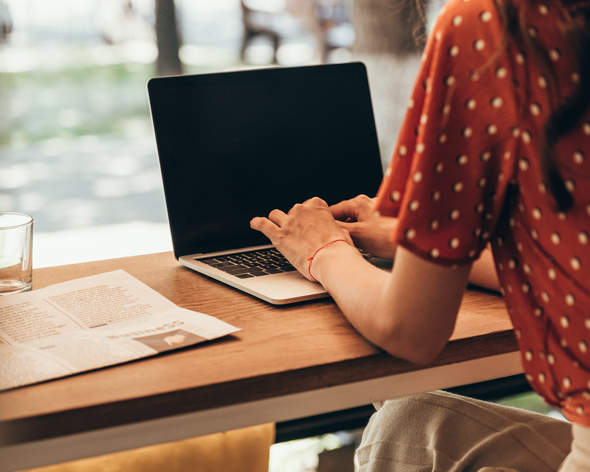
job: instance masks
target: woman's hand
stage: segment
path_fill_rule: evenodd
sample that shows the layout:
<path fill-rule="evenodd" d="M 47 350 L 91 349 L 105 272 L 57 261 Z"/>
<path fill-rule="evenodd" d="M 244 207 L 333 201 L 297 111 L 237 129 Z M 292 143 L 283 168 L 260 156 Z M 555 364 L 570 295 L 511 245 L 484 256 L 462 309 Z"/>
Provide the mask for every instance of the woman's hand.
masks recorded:
<path fill-rule="evenodd" d="M 330 207 L 331 212 L 341 228 L 347 231 L 352 238 L 356 246 L 374 255 L 388 259 L 393 259 L 395 254 L 396 247 L 389 239 L 397 223 L 395 218 L 382 217 L 375 214 L 373 210 L 374 200 L 365 195 L 360 195 L 352 199 L 344 201 Z"/>
<path fill-rule="evenodd" d="M 352 241 L 347 231 L 336 222 L 326 202 L 319 198 L 315 197 L 301 204 L 297 204 L 286 214 L 279 210 L 273 210 L 267 218 L 259 217 L 252 219 L 250 225 L 252 229 L 260 231 L 268 237 L 272 243 L 294 266 L 300 272 L 310 280 L 315 280 L 309 271 L 309 264 L 308 259 L 321 247 L 333 241 L 342 239 L 352 245 Z"/>

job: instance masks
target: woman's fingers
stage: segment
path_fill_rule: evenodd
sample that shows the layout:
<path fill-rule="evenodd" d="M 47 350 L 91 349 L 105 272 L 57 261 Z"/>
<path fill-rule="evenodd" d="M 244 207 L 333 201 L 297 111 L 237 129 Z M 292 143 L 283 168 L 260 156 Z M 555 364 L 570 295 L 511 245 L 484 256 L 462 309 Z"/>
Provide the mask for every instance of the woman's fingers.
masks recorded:
<path fill-rule="evenodd" d="M 259 231 L 266 235 L 270 240 L 270 233 L 276 230 L 277 226 L 266 218 L 262 217 L 254 217 L 250 222 L 250 227 L 255 230 Z"/>
<path fill-rule="evenodd" d="M 285 224 L 288 217 L 284 212 L 274 209 L 276 210 L 271 211 L 268 217 L 255 217 L 250 222 L 250 227 L 255 230 L 262 232 L 266 236 L 274 243 L 275 239 L 283 226 Z"/>
<path fill-rule="evenodd" d="M 276 209 L 272 211 L 271 211 L 268 217 L 269 220 L 273 223 L 279 227 L 282 227 L 285 223 L 286 218 L 287 220 L 287 216 L 283 211 Z"/>
<path fill-rule="evenodd" d="M 360 195 L 352 199 L 341 202 L 331 206 L 330 209 L 334 218 L 340 221 L 362 221 L 367 218 L 373 205 L 373 200 L 365 195 Z"/>

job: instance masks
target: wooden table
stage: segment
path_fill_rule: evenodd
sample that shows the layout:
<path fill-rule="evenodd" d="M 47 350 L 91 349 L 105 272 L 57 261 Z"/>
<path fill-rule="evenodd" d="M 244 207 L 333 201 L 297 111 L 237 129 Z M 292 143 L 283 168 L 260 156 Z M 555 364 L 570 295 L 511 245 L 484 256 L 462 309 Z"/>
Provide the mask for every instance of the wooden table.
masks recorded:
<path fill-rule="evenodd" d="M 271 421 L 283 421 L 365 405 L 382 399 L 498 378 L 522 372 L 516 344 L 502 299 L 490 292 L 470 290 L 466 293 L 452 340 L 432 365 L 419 367 L 392 357 L 367 342 L 354 330 L 331 300 L 304 303 L 285 307 L 275 307 L 180 267 L 171 252 L 41 269 L 34 272 L 34 288 L 122 268 L 181 307 L 215 316 L 242 329 L 238 334 L 182 350 L 142 360 L 0 393 L 0 471 L 32 467 L 169 441 Z"/>

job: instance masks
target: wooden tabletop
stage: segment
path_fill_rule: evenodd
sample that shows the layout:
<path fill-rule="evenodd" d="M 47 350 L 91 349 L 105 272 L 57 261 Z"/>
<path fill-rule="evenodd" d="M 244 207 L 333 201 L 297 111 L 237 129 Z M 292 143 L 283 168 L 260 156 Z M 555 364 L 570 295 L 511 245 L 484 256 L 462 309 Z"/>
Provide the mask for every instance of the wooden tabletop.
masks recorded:
<path fill-rule="evenodd" d="M 452 340 L 431 366 L 419 367 L 392 357 L 364 340 L 351 326 L 330 299 L 280 307 L 273 306 L 206 278 L 180 266 L 171 253 L 156 254 L 40 269 L 34 271 L 34 289 L 64 281 L 119 269 L 123 269 L 181 307 L 217 317 L 242 329 L 236 334 L 171 353 L 0 393 L 0 448 L 33 444 L 108 428 L 120 427 L 242 404 L 255 404 L 279 397 L 287 397 L 312 391 L 349 385 L 488 357 L 515 353 L 517 347 L 502 298 L 490 292 L 471 290 L 466 292 Z"/>

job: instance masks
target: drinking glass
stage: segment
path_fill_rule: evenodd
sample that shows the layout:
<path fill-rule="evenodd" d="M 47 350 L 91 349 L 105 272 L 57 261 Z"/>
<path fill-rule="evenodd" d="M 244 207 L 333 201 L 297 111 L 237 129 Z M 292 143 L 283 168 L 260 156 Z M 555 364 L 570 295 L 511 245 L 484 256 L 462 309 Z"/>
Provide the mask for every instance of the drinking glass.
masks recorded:
<path fill-rule="evenodd" d="M 0 296 L 30 290 L 32 286 L 32 240 L 33 218 L 27 214 L 15 212 L 0 212 Z"/>

